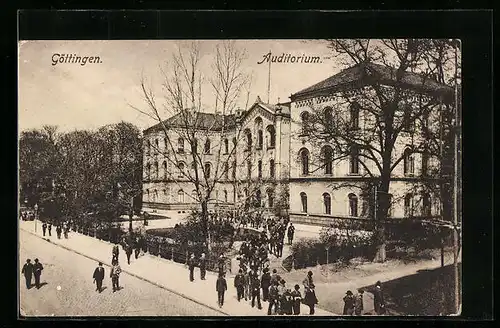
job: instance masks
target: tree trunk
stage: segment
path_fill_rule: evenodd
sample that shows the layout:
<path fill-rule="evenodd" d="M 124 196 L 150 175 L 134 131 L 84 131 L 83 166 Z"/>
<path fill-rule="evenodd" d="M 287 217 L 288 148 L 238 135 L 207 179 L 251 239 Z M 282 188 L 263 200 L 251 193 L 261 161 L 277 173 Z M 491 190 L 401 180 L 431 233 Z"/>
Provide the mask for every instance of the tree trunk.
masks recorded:
<path fill-rule="evenodd" d="M 389 198 L 388 196 L 390 180 L 390 173 L 388 174 L 383 174 L 380 179 L 376 193 L 374 196 L 376 200 L 376 209 L 375 207 L 376 216 L 375 229 L 376 253 L 374 258 L 374 262 L 385 262 L 386 258 L 386 244 L 385 221 L 387 217 L 389 205 Z"/>
<path fill-rule="evenodd" d="M 204 240 L 207 246 L 208 250 L 210 250 L 211 249 L 209 232 L 208 229 L 208 203 L 206 200 L 202 200 L 201 205 L 201 210 L 202 208 L 201 215 L 202 225 L 204 237 Z"/>

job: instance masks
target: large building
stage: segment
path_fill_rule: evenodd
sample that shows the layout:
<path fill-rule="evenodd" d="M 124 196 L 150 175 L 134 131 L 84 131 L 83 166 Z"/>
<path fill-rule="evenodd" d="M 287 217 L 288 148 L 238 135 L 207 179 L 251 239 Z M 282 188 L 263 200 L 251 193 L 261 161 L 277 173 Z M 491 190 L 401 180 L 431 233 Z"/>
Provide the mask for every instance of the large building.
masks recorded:
<path fill-rule="evenodd" d="M 289 103 L 275 105 L 265 104 L 258 98 L 250 108 L 230 115 L 197 113 L 195 123 L 195 141 L 201 140 L 204 144 L 203 155 L 199 162 L 206 172 L 224 172 L 215 178 L 214 191 L 209 203 L 219 206 L 233 206 L 252 199 L 256 205 L 266 208 L 272 208 L 278 198 L 289 203 L 289 213 L 292 221 L 313 224 L 327 224 L 333 220 L 342 218 L 361 219 L 373 216 L 370 205 L 375 195 L 366 189 L 377 175 L 377 160 L 369 161 L 363 151 L 350 152 L 347 156 L 334 156 L 339 146 L 332 141 L 315 137 L 304 128 L 310 118 L 319 113 L 339 119 L 339 109 L 355 127 L 360 138 L 371 132 L 368 128 L 374 121 L 367 111 L 357 110 L 354 104 L 366 102 L 366 94 L 370 92 L 370 78 L 376 77 L 384 88 L 391 88 L 395 82 L 395 72 L 384 66 L 373 64 L 363 64 L 346 69 L 327 79 L 291 95 Z M 179 131 L 186 131 L 186 121 L 181 119 L 180 113 L 164 122 L 144 130 L 145 158 L 143 205 L 145 211 L 159 211 L 167 209 L 189 209 L 199 204 L 192 179 L 176 171 L 192 166 L 191 153 Z M 422 142 L 423 134 L 418 132 L 421 123 L 415 121 L 410 132 L 402 131 L 394 147 L 393 155 L 394 159 L 389 190 L 391 202 L 389 216 L 394 218 L 438 216 L 440 211 L 440 201 L 438 195 L 427 192 L 417 192 L 419 184 L 425 180 L 428 185 L 430 167 L 438 166 L 438 161 L 424 153 L 411 151 L 418 138 Z M 406 73 L 398 82 L 410 91 L 409 101 L 402 110 L 408 112 L 415 110 L 424 97 L 432 97 L 440 100 L 426 111 L 426 119 L 430 122 L 438 121 L 443 104 L 452 102 L 454 89 L 412 73 Z M 174 139 L 178 149 L 173 157 L 167 150 Z M 213 152 L 211 148 L 224 150 L 222 156 Z M 167 140 L 163 126 L 172 134 Z M 228 149 L 228 143 L 235 145 L 234 150 Z"/>

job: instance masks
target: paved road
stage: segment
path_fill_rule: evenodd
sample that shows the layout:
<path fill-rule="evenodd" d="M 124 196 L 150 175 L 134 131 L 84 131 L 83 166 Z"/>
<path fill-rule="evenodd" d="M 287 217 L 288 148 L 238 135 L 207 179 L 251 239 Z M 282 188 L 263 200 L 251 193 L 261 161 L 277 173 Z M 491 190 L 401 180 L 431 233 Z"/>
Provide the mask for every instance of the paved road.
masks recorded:
<path fill-rule="evenodd" d="M 38 257 L 44 268 L 41 281 L 46 284 L 39 289 L 33 288 L 27 291 L 24 281 L 24 277 L 20 275 L 20 300 L 21 314 L 28 316 L 160 316 L 217 316 L 221 314 L 149 283 L 123 273 L 120 279 L 121 290 L 113 294 L 109 274 L 109 267 L 105 267 L 106 275 L 103 285 L 106 289 L 100 294 L 95 291 L 92 275 L 97 263 L 89 259 L 33 236 L 21 229 L 19 233 L 20 241 L 19 257 L 21 268 L 27 258 L 33 259 Z"/>

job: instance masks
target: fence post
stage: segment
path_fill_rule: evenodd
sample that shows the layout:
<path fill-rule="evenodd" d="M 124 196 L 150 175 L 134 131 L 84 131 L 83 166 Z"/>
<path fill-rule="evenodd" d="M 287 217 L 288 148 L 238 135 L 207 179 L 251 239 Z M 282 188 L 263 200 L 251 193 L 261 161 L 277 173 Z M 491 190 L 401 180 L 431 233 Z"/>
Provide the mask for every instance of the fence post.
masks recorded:
<path fill-rule="evenodd" d="M 174 261 L 174 248 L 172 244 L 171 249 L 171 260 Z"/>
<path fill-rule="evenodd" d="M 161 257 L 161 247 L 162 245 L 159 241 L 158 244 L 158 255 L 156 256 Z"/>

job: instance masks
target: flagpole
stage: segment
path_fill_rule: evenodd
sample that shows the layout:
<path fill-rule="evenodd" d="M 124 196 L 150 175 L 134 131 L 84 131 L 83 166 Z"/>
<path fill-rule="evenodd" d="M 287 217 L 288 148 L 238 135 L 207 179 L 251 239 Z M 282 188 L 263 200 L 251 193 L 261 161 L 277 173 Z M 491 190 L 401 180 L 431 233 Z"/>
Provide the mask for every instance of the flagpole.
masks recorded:
<path fill-rule="evenodd" d="M 269 54 L 269 59 L 268 76 L 268 83 L 267 102 L 269 105 L 270 101 L 270 92 L 271 74 L 271 56 L 272 54 L 270 49 Z"/>

